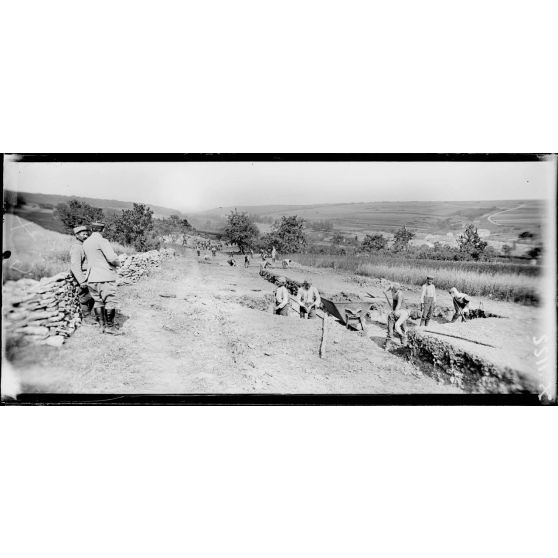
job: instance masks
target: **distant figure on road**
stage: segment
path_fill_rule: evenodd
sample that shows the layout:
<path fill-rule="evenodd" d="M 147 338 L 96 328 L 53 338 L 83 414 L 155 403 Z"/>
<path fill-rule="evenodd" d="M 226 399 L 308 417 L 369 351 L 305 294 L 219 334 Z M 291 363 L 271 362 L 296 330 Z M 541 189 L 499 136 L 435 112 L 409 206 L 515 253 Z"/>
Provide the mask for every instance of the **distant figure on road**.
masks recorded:
<path fill-rule="evenodd" d="M 247 268 L 249 267 L 250 260 L 248 254 L 245 254 L 244 259 L 244 267 Z"/>
<path fill-rule="evenodd" d="M 305 318 L 312 319 L 316 317 L 316 310 L 321 303 L 321 298 L 317 289 L 313 287 L 309 279 L 305 279 L 302 286 L 298 289 L 297 296 L 297 300 L 299 301 L 300 309 L 300 318 L 304 319 Z"/>
<path fill-rule="evenodd" d="M 212 254 L 212 257 L 216 257 L 216 248 L 214 245 L 211 250 Z"/>
<path fill-rule="evenodd" d="M 422 315 L 420 325 L 421 326 L 425 325 L 427 327 L 435 309 L 436 301 L 436 291 L 435 286 L 433 283 L 433 277 L 428 276 L 426 282 L 422 287 L 421 298 L 421 307 Z"/>
<path fill-rule="evenodd" d="M 290 259 L 283 259 L 282 261 L 282 265 L 283 269 L 285 269 L 289 268 L 289 267 L 292 262 L 292 260 Z"/>
<path fill-rule="evenodd" d="M 75 239 L 72 243 L 70 249 L 70 270 L 78 287 L 78 299 L 80 303 L 83 320 L 83 324 L 90 324 L 94 325 L 96 323 L 92 315 L 92 311 L 94 302 L 87 285 L 86 272 L 87 274 L 87 261 L 82 243 L 90 236 L 90 229 L 86 226 L 78 226 L 73 229 Z"/>
<path fill-rule="evenodd" d="M 94 301 L 94 308 L 95 318 L 99 324 L 102 332 L 115 335 L 122 334 L 116 330 L 114 321 L 116 312 L 117 301 L 116 282 L 117 277 L 116 268 L 120 266 L 120 260 L 110 245 L 109 241 L 102 237 L 101 233 L 106 225 L 102 223 L 97 222 L 91 224 L 92 233 L 90 237 L 84 241 L 83 246 L 88 265 L 88 270 L 86 277 L 89 291 Z"/>
<path fill-rule="evenodd" d="M 467 294 L 461 293 L 453 286 L 448 293 L 452 296 L 455 312 L 453 318 L 451 319 L 451 323 L 456 322 L 461 315 L 461 322 L 467 321 L 465 315 L 469 313 L 470 298 Z"/>
<path fill-rule="evenodd" d="M 289 295 L 288 291 L 286 287 L 286 277 L 280 277 L 277 282 L 278 286 L 274 294 L 275 303 L 274 308 L 274 314 L 284 316 L 288 316 L 289 310 Z"/>
<path fill-rule="evenodd" d="M 231 266 L 236 266 L 237 264 L 233 254 L 231 254 L 229 260 L 228 259 L 228 264 Z"/>
<path fill-rule="evenodd" d="M 275 263 L 276 261 L 277 252 L 275 246 L 272 247 L 271 256 L 272 262 Z"/>

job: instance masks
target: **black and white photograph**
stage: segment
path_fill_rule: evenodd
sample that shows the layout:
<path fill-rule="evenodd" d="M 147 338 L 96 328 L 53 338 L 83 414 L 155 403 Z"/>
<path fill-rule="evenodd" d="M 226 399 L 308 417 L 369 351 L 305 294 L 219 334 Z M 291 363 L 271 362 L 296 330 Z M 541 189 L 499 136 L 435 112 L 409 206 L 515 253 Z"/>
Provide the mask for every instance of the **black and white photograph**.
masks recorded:
<path fill-rule="evenodd" d="M 73 157 L 6 155 L 4 159 L 3 310 L 3 355 L 2 398 L 15 402 L 42 395 L 73 396 L 313 396 L 433 396 L 445 401 L 463 395 L 531 396 L 543 404 L 556 400 L 555 336 L 555 155 L 493 156 L 354 157 L 278 156 L 219 155 L 171 157 Z"/>
<path fill-rule="evenodd" d="M 557 205 L 558 99 L 556 1 L 386 2 L 351 0 L 344 2 L 225 0 L 84 3 L 31 1 L 3 3 L 0 149 L 2 160 L 3 236 L 0 393 L 0 553 L 10 558 L 540 558 L 555 555 L 557 514 Z"/>

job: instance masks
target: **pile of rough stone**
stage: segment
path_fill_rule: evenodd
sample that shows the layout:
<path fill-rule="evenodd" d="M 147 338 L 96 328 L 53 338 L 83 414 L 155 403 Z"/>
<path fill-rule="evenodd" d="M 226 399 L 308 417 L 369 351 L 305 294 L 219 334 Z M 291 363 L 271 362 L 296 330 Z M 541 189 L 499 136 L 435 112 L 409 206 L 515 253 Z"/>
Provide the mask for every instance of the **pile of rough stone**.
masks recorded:
<path fill-rule="evenodd" d="M 285 275 L 280 275 L 276 274 L 264 269 L 260 269 L 260 275 L 269 281 L 276 284 L 279 277 L 285 277 L 286 281 L 286 285 L 287 289 L 291 294 L 296 295 L 299 289 L 302 285 L 302 283 L 284 276 Z"/>
<path fill-rule="evenodd" d="M 118 274 L 117 285 L 125 285 L 134 283 L 151 269 L 159 267 L 161 261 L 175 255 L 175 250 L 166 248 L 159 251 L 155 250 L 143 253 L 139 253 L 130 255 L 122 254 L 119 257 L 121 265 L 118 269 Z"/>
<path fill-rule="evenodd" d="M 13 334 L 22 335 L 31 341 L 57 346 L 62 345 L 66 337 L 70 336 L 81 322 L 80 306 L 77 297 L 77 288 L 71 275 L 65 271 L 53 277 L 44 278 L 39 281 L 31 279 L 22 279 L 18 281 L 7 281 L 4 286 L 3 301 L 3 324 L 6 331 Z"/>
<path fill-rule="evenodd" d="M 66 271 L 49 278 L 44 278 L 39 281 L 26 278 L 15 281 L 7 281 L 3 288 L 3 326 L 6 333 L 13 336 L 24 336 L 26 340 L 38 343 L 59 346 L 63 344 L 66 338 L 73 334 L 82 321 L 80 306 L 77 296 L 77 285 L 71 274 Z M 119 271 L 119 279 L 116 284 L 124 284 L 134 282 L 146 273 L 148 269 L 159 266 L 162 259 L 174 257 L 174 249 L 164 249 L 159 251 L 135 254 L 121 258 L 123 264 Z"/>

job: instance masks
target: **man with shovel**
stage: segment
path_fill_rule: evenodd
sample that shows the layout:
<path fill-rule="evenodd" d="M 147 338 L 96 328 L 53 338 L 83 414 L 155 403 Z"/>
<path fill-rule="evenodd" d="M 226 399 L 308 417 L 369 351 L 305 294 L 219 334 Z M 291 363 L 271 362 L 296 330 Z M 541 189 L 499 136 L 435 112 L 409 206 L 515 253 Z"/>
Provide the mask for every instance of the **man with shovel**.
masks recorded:
<path fill-rule="evenodd" d="M 455 312 L 453 318 L 451 319 L 451 323 L 455 322 L 461 317 L 462 322 L 466 322 L 467 320 L 466 316 L 469 312 L 470 298 L 465 294 L 459 292 L 456 287 L 452 287 L 448 293 L 452 296 Z"/>

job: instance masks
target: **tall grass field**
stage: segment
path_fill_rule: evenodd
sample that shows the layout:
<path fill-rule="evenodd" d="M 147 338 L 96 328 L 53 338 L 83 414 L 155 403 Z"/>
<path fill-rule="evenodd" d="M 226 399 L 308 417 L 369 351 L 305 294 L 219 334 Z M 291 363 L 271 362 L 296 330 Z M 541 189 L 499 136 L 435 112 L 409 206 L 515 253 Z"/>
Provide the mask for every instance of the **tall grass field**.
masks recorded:
<path fill-rule="evenodd" d="M 358 275 L 385 279 L 405 284 L 418 285 L 424 284 L 427 275 L 433 275 L 437 288 L 448 289 L 452 287 L 473 296 L 485 296 L 500 300 L 511 301 L 527 305 L 538 305 L 540 301 L 539 269 L 534 277 L 527 266 L 516 266 L 515 271 L 510 271 L 514 266 L 508 266 L 508 270 L 500 264 L 460 262 L 438 262 L 419 260 L 407 261 L 403 259 L 385 258 L 365 258 L 353 256 L 328 256 L 305 254 L 294 254 L 289 257 L 303 265 L 325 268 L 337 269 L 354 273 Z"/>

